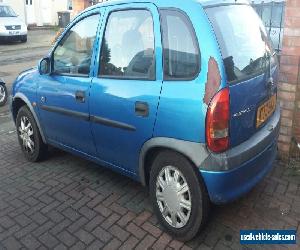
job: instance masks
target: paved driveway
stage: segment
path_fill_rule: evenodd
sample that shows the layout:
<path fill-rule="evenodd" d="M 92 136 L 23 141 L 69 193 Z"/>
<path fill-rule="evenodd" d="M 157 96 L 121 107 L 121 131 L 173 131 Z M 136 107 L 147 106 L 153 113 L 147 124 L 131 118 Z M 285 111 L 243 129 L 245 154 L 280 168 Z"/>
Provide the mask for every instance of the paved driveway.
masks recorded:
<path fill-rule="evenodd" d="M 273 172 L 267 178 L 245 197 L 229 205 L 212 207 L 211 218 L 207 226 L 194 241 L 184 244 L 173 239 L 161 230 L 152 212 L 147 192 L 140 184 L 97 165 L 57 150 L 51 150 L 48 160 L 38 164 L 29 163 L 25 161 L 19 148 L 12 122 L 0 122 L 0 249 L 69 249 L 114 249 L 118 248 L 127 249 L 148 249 L 186 249 L 190 248 L 209 249 L 239 249 L 244 248 L 239 243 L 239 229 L 298 229 L 298 243 L 300 238 L 300 191 L 299 178 L 291 176 L 289 169 L 278 162 Z M 276 249 L 276 246 L 264 246 L 264 248 Z"/>

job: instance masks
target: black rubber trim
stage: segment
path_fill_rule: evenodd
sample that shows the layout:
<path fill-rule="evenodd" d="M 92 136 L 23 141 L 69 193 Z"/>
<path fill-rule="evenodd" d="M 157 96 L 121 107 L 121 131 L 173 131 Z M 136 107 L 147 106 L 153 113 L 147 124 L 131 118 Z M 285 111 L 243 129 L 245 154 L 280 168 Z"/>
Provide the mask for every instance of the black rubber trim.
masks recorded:
<path fill-rule="evenodd" d="M 126 130 L 132 131 L 136 131 L 136 128 L 134 126 L 124 123 L 116 121 L 101 117 L 97 116 L 90 116 L 90 120 L 95 123 L 101 124 L 107 126 L 109 126 Z"/>
<path fill-rule="evenodd" d="M 68 109 L 61 108 L 52 106 L 41 105 L 41 109 L 46 111 L 58 113 L 64 115 L 69 116 L 83 120 L 88 121 L 89 121 L 107 126 L 113 127 L 126 130 L 132 131 L 136 131 L 136 127 L 133 126 L 128 124 L 116 121 L 101 117 L 97 116 L 91 116 L 88 114 L 80 112 L 68 110 Z"/>
<path fill-rule="evenodd" d="M 76 118 L 87 121 L 90 119 L 89 114 L 76 111 L 74 111 L 62 108 L 51 106 L 41 105 L 41 109 L 45 110 L 46 111 L 58 113 L 64 115 L 70 116 Z"/>

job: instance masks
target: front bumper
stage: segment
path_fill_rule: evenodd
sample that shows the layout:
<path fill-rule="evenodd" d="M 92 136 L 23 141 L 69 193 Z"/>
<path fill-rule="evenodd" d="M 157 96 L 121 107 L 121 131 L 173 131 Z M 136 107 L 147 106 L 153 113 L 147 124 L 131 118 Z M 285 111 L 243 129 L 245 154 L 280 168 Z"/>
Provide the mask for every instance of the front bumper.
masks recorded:
<path fill-rule="evenodd" d="M 0 33 L 0 41 L 13 41 L 22 39 L 26 37 L 27 35 L 27 31 L 25 30 L 19 30 L 15 31 L 19 33 L 14 34 L 10 34 L 9 31 L 1 32 Z"/>
<path fill-rule="evenodd" d="M 223 154 L 217 155 L 211 155 L 205 162 L 205 168 L 199 169 L 206 185 L 211 201 L 216 204 L 226 203 L 238 198 L 252 189 L 271 169 L 276 158 L 277 152 L 277 141 L 279 133 L 280 121 L 280 108 L 278 107 L 275 113 L 264 127 L 251 138 L 247 141 Z M 208 170 L 208 163 L 211 167 L 211 170 Z"/>

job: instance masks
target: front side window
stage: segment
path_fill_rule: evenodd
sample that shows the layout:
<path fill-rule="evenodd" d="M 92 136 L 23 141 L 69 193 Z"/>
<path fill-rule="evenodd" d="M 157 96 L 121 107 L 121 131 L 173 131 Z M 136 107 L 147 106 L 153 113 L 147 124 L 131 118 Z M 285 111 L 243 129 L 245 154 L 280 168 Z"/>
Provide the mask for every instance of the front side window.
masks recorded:
<path fill-rule="evenodd" d="M 80 21 L 71 28 L 65 35 L 62 39 L 57 47 L 54 52 L 53 59 L 54 63 L 53 68 L 54 73 L 59 74 L 75 75 L 84 76 L 88 76 L 90 71 L 90 67 L 93 49 L 93 45 L 96 37 L 97 29 L 100 15 L 92 15 Z"/>
<path fill-rule="evenodd" d="M 177 10 L 161 10 L 160 13 L 161 14 L 163 43 L 164 69 L 164 80 L 179 80 L 192 79 L 196 77 L 200 70 L 200 55 L 198 43 L 195 33 L 194 29 L 188 17 L 183 13 Z"/>
<path fill-rule="evenodd" d="M 127 10 L 125 11 L 119 11 L 111 13 L 108 19 L 105 32 L 102 43 L 100 62 L 100 77 L 128 79 L 144 79 L 153 80 L 155 77 L 155 63 L 154 40 L 153 21 L 151 13 L 146 10 Z"/>

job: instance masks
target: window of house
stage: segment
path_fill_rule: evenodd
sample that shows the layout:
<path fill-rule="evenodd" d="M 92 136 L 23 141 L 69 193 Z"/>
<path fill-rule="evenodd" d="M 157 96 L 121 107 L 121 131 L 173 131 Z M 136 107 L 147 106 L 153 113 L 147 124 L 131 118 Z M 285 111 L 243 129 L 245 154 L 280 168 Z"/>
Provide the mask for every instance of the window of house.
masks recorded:
<path fill-rule="evenodd" d="M 73 10 L 73 0 L 68 0 L 67 5 L 68 10 Z"/>

